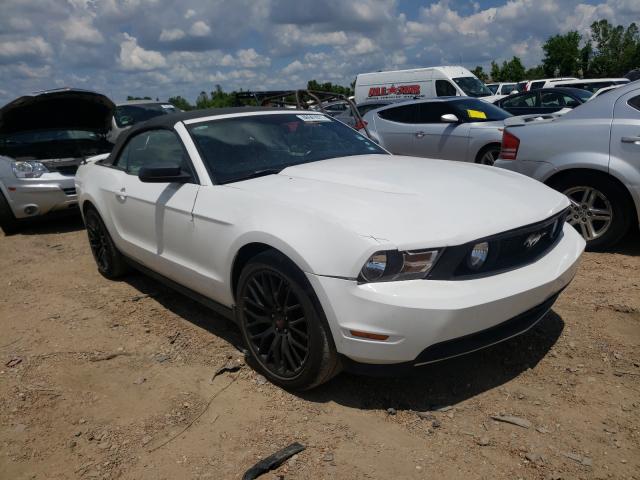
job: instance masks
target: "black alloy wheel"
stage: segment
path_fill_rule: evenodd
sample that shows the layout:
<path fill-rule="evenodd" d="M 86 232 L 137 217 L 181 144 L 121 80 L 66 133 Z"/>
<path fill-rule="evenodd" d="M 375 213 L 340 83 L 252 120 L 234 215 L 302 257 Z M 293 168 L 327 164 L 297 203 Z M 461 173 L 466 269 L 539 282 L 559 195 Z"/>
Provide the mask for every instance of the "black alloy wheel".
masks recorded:
<path fill-rule="evenodd" d="M 104 223 L 95 209 L 89 208 L 85 214 L 85 222 L 91 251 L 98 267 L 98 271 L 104 276 L 109 279 L 113 279 L 119 277 L 127 271 L 127 266 L 123 256 L 120 253 L 115 246 Z"/>
<path fill-rule="evenodd" d="M 247 283 L 244 293 L 243 311 L 246 317 L 246 327 L 252 350 L 256 355 L 256 359 L 266 368 L 275 374 L 284 378 L 292 378 L 300 373 L 309 354 L 309 319 L 297 295 L 286 278 L 277 272 L 269 270 L 262 270 L 254 273 Z"/>
<path fill-rule="evenodd" d="M 237 314 L 243 337 L 249 353 L 248 360 L 255 368 L 272 382 L 284 388 L 294 390 L 307 390 L 327 381 L 339 372 L 341 367 L 329 327 L 318 301 L 304 274 L 288 259 L 277 251 L 268 250 L 251 259 L 241 272 L 236 291 Z"/>

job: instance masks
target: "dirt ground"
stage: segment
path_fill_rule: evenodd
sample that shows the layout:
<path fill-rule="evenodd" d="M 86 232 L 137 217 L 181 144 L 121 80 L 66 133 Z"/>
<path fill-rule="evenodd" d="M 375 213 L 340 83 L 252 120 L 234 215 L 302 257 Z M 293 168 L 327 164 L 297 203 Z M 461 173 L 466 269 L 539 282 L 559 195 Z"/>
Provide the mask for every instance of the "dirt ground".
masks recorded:
<path fill-rule="evenodd" d="M 410 378 L 369 378 L 345 374 L 311 392 L 295 396 L 269 384 L 248 367 L 213 378 L 215 372 L 228 362 L 243 365 L 238 329 L 196 303 L 137 273 L 113 283 L 97 274 L 80 221 L 72 219 L 45 223 L 11 237 L 0 236 L 0 479 L 238 479 L 254 462 L 297 440 L 307 449 L 263 478 L 270 479 L 583 479 L 640 479 L 640 235 L 634 234 L 614 253 L 584 255 L 578 275 L 544 320 L 527 334 L 484 351 L 420 369 Z M 495 415 L 510 415 L 524 421 L 524 427 L 494 420 Z"/>

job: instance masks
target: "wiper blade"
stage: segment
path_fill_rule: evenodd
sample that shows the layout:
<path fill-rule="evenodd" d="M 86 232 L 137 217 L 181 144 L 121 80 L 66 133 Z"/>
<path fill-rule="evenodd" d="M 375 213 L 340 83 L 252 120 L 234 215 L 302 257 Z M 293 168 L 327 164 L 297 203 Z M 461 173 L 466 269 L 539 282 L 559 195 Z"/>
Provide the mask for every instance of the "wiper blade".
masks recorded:
<path fill-rule="evenodd" d="M 277 174 L 281 172 L 284 168 L 271 168 L 267 169 L 263 169 L 254 171 L 233 180 L 238 181 L 242 180 L 255 178 L 264 176 Z"/>

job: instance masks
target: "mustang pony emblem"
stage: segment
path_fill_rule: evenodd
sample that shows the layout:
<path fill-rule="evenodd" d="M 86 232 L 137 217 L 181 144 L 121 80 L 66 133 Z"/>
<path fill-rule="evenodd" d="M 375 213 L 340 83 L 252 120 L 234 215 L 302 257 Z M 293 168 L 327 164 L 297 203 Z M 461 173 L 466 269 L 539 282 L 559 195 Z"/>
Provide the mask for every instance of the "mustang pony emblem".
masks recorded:
<path fill-rule="evenodd" d="M 534 233 L 529 235 L 526 239 L 524 243 L 524 245 L 527 249 L 531 249 L 532 248 L 545 236 L 547 232 L 543 232 L 541 233 Z"/>

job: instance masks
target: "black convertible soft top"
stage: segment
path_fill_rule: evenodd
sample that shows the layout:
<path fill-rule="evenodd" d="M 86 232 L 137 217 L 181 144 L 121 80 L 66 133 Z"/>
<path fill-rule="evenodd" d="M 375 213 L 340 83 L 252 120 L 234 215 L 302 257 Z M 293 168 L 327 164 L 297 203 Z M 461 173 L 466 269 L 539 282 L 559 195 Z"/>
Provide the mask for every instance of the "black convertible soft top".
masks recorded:
<path fill-rule="evenodd" d="M 265 107 L 231 107 L 227 108 L 213 108 L 174 113 L 155 117 L 143 122 L 136 124 L 119 135 L 116 143 L 109 157 L 100 162 L 102 164 L 111 165 L 122 149 L 130 137 L 140 132 L 151 129 L 168 129 L 173 130 L 174 125 L 179 122 L 183 122 L 188 120 L 214 116 L 229 115 L 243 113 L 280 111 L 284 113 L 293 113 L 301 111 L 290 109 L 275 108 Z"/>

